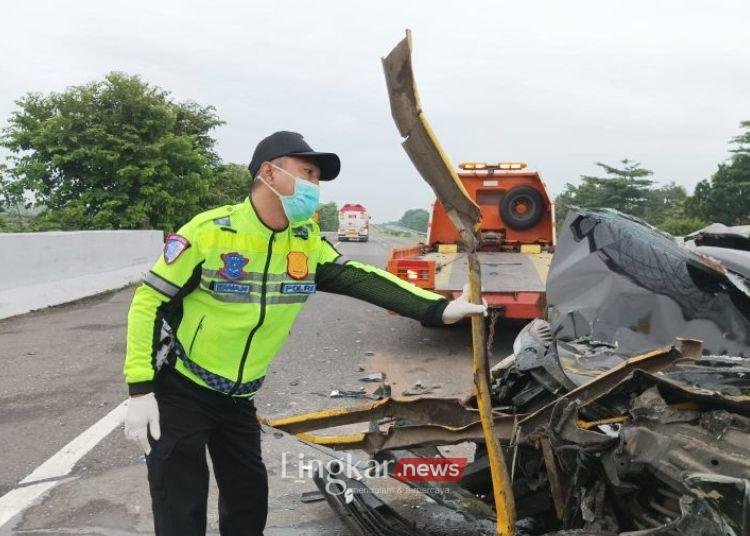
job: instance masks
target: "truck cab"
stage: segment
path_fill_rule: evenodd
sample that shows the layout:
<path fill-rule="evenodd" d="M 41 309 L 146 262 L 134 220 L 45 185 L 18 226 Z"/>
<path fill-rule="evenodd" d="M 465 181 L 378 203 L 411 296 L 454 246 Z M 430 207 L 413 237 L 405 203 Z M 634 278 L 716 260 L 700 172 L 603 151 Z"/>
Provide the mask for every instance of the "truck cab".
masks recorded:
<path fill-rule="evenodd" d="M 467 192 L 480 208 L 479 251 L 482 275 L 482 295 L 489 307 L 507 318 L 530 319 L 544 316 L 546 307 L 545 290 L 547 273 L 555 243 L 555 228 L 553 204 L 539 172 L 529 170 L 524 162 L 502 162 L 495 164 L 479 162 L 465 162 L 460 164 L 457 174 Z M 419 286 L 442 294 L 449 298 L 458 296 L 468 278 L 468 267 L 465 253 L 461 249 L 458 232 L 441 203 L 437 201 L 432 206 L 427 242 L 410 248 L 396 248 L 391 250 L 388 266 L 390 272 Z"/>

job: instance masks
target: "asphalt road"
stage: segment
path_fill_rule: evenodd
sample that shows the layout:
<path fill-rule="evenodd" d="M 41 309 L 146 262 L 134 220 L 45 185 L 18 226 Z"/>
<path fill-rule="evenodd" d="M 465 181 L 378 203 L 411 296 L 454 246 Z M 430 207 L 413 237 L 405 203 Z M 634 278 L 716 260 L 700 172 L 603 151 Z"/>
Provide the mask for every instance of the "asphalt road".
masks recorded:
<path fill-rule="evenodd" d="M 0 453 L 0 496 L 19 488 L 18 483 L 76 437 L 119 405 L 127 395 L 120 373 L 125 346 L 126 316 L 134 288 L 128 288 L 81 301 L 0 321 Z M 471 352 L 468 325 L 431 329 L 351 298 L 321 294 L 312 297 L 298 319 L 290 338 L 271 367 L 269 376 L 257 398 L 259 413 L 268 418 L 362 402 L 356 399 L 330 398 L 332 389 L 374 388 L 358 380 L 367 373 L 384 372 L 395 396 L 416 383 L 437 387 L 433 396 L 464 396 L 471 391 Z M 0 528 L 0 535 L 60 535 L 79 534 L 111 536 L 153 533 L 144 459 L 138 448 L 124 439 L 120 425 L 74 465 L 70 475 Z M 316 490 L 311 480 L 295 478 L 297 456 L 327 461 L 327 457 L 287 436 L 271 432 L 264 435 L 263 448 L 270 479 L 270 505 L 267 535 L 349 534 L 324 502 L 301 503 L 302 492 Z M 390 247 L 404 240 L 377 234 L 369 243 L 345 243 L 338 246 L 344 255 L 383 267 Z M 421 512 L 426 525 L 434 518 L 419 495 L 402 489 L 392 503 L 408 513 Z M 500 327 L 493 355 L 496 360 L 510 353 L 516 327 Z M 212 485 L 209 501 L 209 534 L 217 534 L 216 488 Z M 439 521 L 444 531 L 461 522 L 448 516 Z"/>

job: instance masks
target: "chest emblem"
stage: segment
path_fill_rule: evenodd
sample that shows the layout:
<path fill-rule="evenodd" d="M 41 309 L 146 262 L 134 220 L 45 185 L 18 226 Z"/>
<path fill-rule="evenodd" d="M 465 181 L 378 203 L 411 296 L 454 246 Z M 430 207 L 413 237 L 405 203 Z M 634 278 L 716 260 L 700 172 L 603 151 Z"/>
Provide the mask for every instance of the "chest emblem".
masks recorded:
<path fill-rule="evenodd" d="M 248 275 L 242 269 L 249 263 L 249 259 L 236 252 L 229 253 L 221 254 L 221 258 L 225 265 L 219 270 L 219 274 L 224 278 L 233 281 L 245 279 Z"/>
<path fill-rule="evenodd" d="M 293 251 L 287 254 L 287 272 L 290 277 L 297 280 L 304 279 L 308 274 L 308 259 L 306 253 L 295 251 Z"/>

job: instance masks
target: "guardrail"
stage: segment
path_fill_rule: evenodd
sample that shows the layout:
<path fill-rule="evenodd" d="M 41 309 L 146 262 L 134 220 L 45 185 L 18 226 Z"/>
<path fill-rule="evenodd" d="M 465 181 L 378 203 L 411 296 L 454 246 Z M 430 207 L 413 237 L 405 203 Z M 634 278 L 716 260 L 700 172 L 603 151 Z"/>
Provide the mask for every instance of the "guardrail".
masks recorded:
<path fill-rule="evenodd" d="M 14 233 L 0 233 L 0 318 L 5 318 L 48 306 L 57 305 L 128 285 L 141 279 L 159 255 L 163 245 L 163 233 L 159 231 L 78 231 L 72 232 Z"/>

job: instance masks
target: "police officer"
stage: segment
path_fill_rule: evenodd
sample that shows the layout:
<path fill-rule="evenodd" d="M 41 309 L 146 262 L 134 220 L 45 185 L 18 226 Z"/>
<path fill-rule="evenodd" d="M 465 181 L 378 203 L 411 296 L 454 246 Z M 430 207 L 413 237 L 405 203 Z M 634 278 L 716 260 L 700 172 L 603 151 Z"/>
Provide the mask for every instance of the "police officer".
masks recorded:
<path fill-rule="evenodd" d="M 260 432 L 253 397 L 263 383 L 269 365 L 284 343 L 296 317 L 308 297 L 317 290 L 353 296 L 432 326 L 455 322 L 467 315 L 484 313 L 484 306 L 471 304 L 463 297 L 449 303 L 441 296 L 418 288 L 380 269 L 344 257 L 320 235 L 319 227 L 311 218 L 319 203 L 319 181 L 330 181 L 339 174 L 340 162 L 336 154 L 314 151 L 299 133 L 278 131 L 258 143 L 249 166 L 254 179 L 249 197 L 239 204 L 202 212 L 165 240 L 164 251 L 135 293 L 128 317 L 127 351 L 123 370 L 130 394 L 125 423 L 125 433 L 145 450 L 156 535 L 163 536 L 205 535 L 208 485 L 206 446 L 210 454 L 219 491 L 219 523 L 222 536 L 262 535 L 266 520 L 268 491 L 266 470 L 261 457 Z"/>

